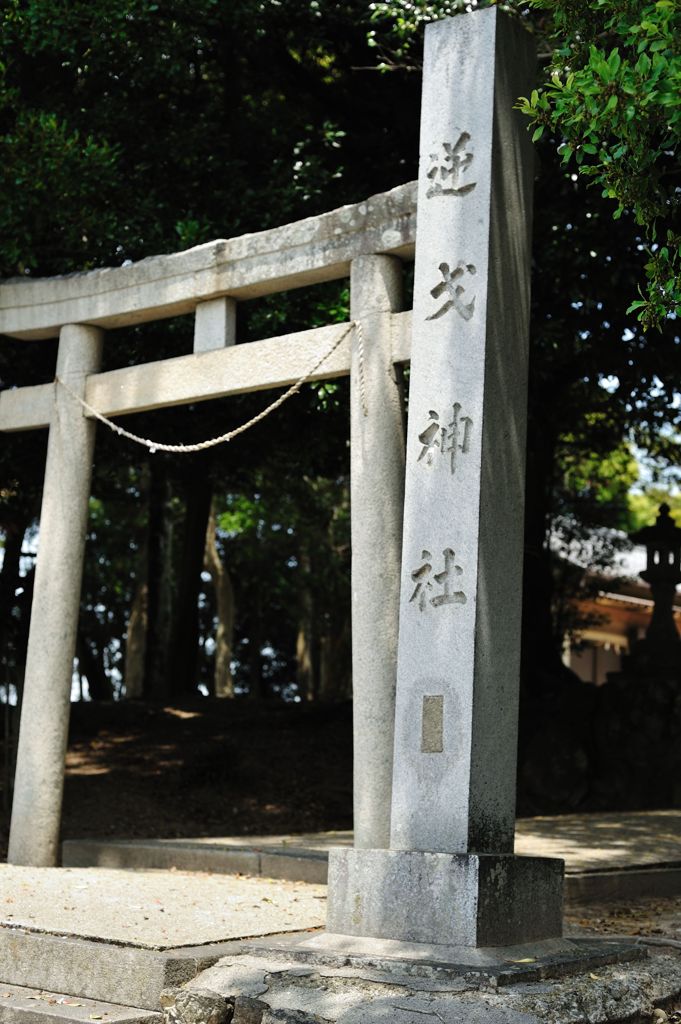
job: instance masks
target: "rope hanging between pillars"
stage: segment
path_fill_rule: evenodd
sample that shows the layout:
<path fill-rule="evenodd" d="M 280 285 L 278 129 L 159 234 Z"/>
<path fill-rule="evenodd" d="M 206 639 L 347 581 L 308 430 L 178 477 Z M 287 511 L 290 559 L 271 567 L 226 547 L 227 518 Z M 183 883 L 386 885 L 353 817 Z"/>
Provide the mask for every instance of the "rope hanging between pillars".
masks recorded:
<path fill-rule="evenodd" d="M 364 385 L 363 346 L 363 336 L 360 322 L 355 320 L 350 322 L 344 331 L 334 342 L 327 352 L 297 381 L 283 394 L 258 414 L 245 423 L 222 435 L 193 444 L 168 444 L 151 440 L 132 433 L 114 422 L 95 409 L 80 396 L 63 380 L 57 376 L 54 380 L 81 405 L 86 412 L 104 424 L 115 433 L 147 448 L 152 454 L 158 451 L 180 454 L 195 453 L 230 441 L 263 420 L 295 394 L 313 377 L 316 372 L 353 330 L 357 330 L 360 356 L 360 391 L 364 415 L 368 415 Z"/>

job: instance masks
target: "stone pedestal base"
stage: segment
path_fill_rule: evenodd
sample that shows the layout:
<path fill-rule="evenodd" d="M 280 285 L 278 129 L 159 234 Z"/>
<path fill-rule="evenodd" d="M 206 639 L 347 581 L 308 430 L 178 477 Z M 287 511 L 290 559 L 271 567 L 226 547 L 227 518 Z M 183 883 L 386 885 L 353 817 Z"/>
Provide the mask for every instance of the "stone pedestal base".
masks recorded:
<path fill-rule="evenodd" d="M 467 947 L 483 947 L 518 944 L 560 937 L 562 933 L 563 862 L 557 859 L 520 857 L 508 855 L 451 854 L 405 851 L 333 848 L 329 856 L 329 886 L 327 931 L 338 934 Z"/>

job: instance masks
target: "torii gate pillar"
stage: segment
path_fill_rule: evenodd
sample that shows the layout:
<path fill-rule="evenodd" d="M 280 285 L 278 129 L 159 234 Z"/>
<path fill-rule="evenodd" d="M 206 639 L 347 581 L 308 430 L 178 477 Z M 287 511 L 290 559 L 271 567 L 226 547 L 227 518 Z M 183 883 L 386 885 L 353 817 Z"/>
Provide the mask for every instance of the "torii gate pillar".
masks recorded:
<path fill-rule="evenodd" d="M 8 859 L 11 864 L 54 867 L 58 860 L 65 752 L 67 744 L 70 704 L 96 423 L 86 418 L 82 407 L 64 388 L 56 387 L 50 428 L 40 521 L 40 536 L 29 635 L 14 792 Z M 91 326 L 69 325 L 61 329 L 56 374 L 77 394 L 83 396 L 86 376 L 100 369 L 103 331 Z"/>

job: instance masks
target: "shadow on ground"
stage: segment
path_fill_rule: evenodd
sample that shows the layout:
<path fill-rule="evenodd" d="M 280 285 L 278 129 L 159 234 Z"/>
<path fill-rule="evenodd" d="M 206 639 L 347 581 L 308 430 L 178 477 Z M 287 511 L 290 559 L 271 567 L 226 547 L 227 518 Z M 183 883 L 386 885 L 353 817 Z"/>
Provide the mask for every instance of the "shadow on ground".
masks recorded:
<path fill-rule="evenodd" d="M 245 701 L 213 701 L 206 699 L 161 708 L 140 702 L 113 704 L 73 704 L 66 770 L 62 838 L 163 838 L 202 836 L 270 834 L 352 827 L 352 727 L 350 706 L 260 705 Z M 5 819 L 0 840 L 2 859 L 6 857 L 8 823 Z"/>

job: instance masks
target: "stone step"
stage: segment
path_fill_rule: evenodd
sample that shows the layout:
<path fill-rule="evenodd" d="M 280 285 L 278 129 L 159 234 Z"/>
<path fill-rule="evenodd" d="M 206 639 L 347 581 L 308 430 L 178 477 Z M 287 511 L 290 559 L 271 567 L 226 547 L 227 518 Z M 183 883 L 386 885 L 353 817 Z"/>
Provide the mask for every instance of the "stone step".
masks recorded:
<path fill-rule="evenodd" d="M 158 1010 L 161 990 L 182 985 L 213 964 L 225 953 L 230 943 L 216 943 L 199 946 L 168 949 L 154 949 L 14 928 L 0 927 L 0 987 L 10 991 L 11 986 L 45 991 L 141 1008 L 145 1010 Z"/>
<path fill-rule="evenodd" d="M 309 883 L 326 884 L 328 869 L 328 851 L 326 837 L 310 837 L 310 845 L 277 844 L 275 839 L 259 840 L 251 846 L 233 841 L 151 840 L 67 840 L 62 845 L 62 862 L 64 867 L 94 867 L 139 870 L 174 869 L 180 871 L 204 871 L 223 874 L 242 874 Z M 564 886 L 565 903 L 579 904 L 619 899 L 661 898 L 681 895 L 681 861 L 669 861 L 669 849 L 661 852 L 659 863 L 647 861 L 600 869 L 589 868 L 575 869 L 567 859 Z M 350 833 L 343 833 L 332 845 L 350 846 Z M 530 849 L 527 842 L 520 852 L 526 854 Z M 562 849 L 551 855 L 565 856 Z"/>
<path fill-rule="evenodd" d="M 118 869 L 149 870 L 175 869 L 185 871 L 204 871 L 227 874 L 242 874 L 316 884 L 327 884 L 328 850 L 297 847 L 249 845 L 247 840 L 241 845 L 216 842 L 181 840 L 66 840 L 62 845 L 62 866 L 67 867 L 97 867 Z"/>
<path fill-rule="evenodd" d="M 105 1024 L 160 1024 L 162 1018 L 161 1013 L 124 1005 L 38 989 L 0 983 L 0 1024 L 68 1024 L 90 1024 L 95 1021 Z"/>

